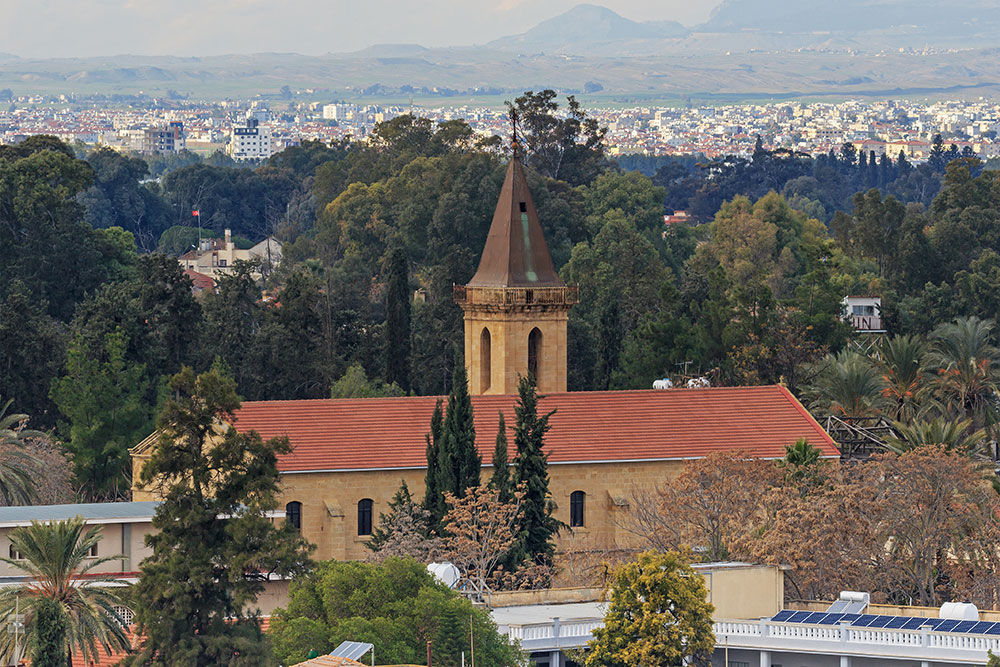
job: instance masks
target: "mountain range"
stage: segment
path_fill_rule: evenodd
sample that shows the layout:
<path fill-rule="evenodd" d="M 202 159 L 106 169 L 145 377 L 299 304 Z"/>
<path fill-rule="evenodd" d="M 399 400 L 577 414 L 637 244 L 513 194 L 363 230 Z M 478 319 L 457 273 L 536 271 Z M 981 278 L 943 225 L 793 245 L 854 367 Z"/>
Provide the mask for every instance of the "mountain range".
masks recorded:
<path fill-rule="evenodd" d="M 1000 2 L 992 0 L 924 0 L 725 0 L 704 24 L 686 27 L 674 21 L 638 22 L 594 4 L 581 4 L 520 34 L 502 37 L 481 45 L 429 48 L 416 44 L 378 44 L 359 51 L 312 56 L 276 53 L 203 57 L 135 57 L 24 59 L 0 53 L 0 89 L 11 88 L 14 92 L 136 94 L 214 99 L 276 93 L 284 85 L 323 98 L 346 99 L 423 96 L 507 98 L 513 92 L 548 87 L 567 92 L 589 91 L 596 98 L 623 104 L 645 100 L 704 100 L 785 99 L 801 97 L 989 95 L 1000 91 Z"/>

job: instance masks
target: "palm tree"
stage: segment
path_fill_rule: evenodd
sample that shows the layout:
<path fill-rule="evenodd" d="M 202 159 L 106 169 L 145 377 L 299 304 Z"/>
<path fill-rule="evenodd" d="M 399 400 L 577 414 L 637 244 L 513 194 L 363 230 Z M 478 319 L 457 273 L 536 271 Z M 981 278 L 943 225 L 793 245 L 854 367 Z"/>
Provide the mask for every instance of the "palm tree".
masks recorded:
<path fill-rule="evenodd" d="M 956 421 L 943 418 L 939 418 L 928 421 L 912 421 L 908 423 L 895 422 L 894 427 L 899 437 L 887 439 L 886 447 L 899 454 L 926 445 L 939 445 L 950 450 L 962 451 L 972 455 L 982 455 L 989 456 L 989 452 L 983 452 L 982 448 L 987 442 L 987 434 L 983 429 L 975 430 L 971 420 L 960 420 Z"/>
<path fill-rule="evenodd" d="M 834 415 L 853 418 L 879 416 L 885 401 L 884 391 L 885 387 L 881 374 L 868 358 L 858 353 L 845 350 L 836 355 L 828 355 L 824 362 L 825 366 L 812 383 L 812 392 L 816 397 L 812 404 L 813 410 L 827 410 Z"/>
<path fill-rule="evenodd" d="M 937 326 L 932 335 L 933 342 L 931 350 L 927 357 L 928 365 L 935 373 L 934 389 L 940 402 L 947 413 L 962 419 L 969 419 L 976 428 L 992 425 L 995 421 L 995 402 L 1000 389 L 1000 351 L 992 344 L 993 322 L 972 316 Z"/>
<path fill-rule="evenodd" d="M 792 445 L 786 446 L 786 454 L 782 464 L 792 466 L 807 466 L 819 464 L 821 457 L 821 451 L 817 448 L 809 443 L 806 439 L 800 438 Z"/>
<path fill-rule="evenodd" d="M 918 412 L 920 400 L 925 393 L 928 377 L 924 362 L 928 350 L 926 342 L 916 336 L 903 335 L 887 340 L 881 347 L 878 365 L 882 373 L 882 379 L 885 385 L 884 396 L 891 405 L 886 407 L 894 420 L 907 421 L 915 417 Z"/>
<path fill-rule="evenodd" d="M 826 462 L 822 457 L 822 452 L 816 447 L 812 445 L 804 438 L 800 438 L 793 444 L 785 447 L 786 454 L 780 465 L 785 471 L 786 479 L 800 487 L 800 492 L 804 497 L 808 492 L 808 488 L 817 486 L 822 482 Z"/>
<path fill-rule="evenodd" d="M 121 556 L 90 557 L 100 540 L 99 527 L 87 528 L 82 517 L 66 521 L 46 523 L 34 521 L 30 525 L 16 528 L 10 532 L 11 557 L 0 560 L 24 572 L 29 580 L 26 584 L 0 589 L 0 618 L 12 618 L 18 608 L 24 615 L 25 640 L 28 646 L 37 645 L 39 637 L 49 637 L 49 643 L 61 642 L 65 665 L 72 654 L 79 654 L 88 662 L 99 660 L 99 647 L 108 653 L 130 650 L 126 624 L 118 610 L 125 605 L 119 593 L 122 583 L 110 576 L 93 573 L 102 565 L 111 561 L 120 560 Z M 0 628 L 0 655 L 7 658 L 13 656 L 15 639 L 7 629 L 9 624 L 4 623 Z M 57 602 L 61 616 L 52 613 L 52 602 Z"/>
<path fill-rule="evenodd" d="M 14 401 L 10 399 L 0 407 L 0 497 L 5 505 L 29 504 L 35 498 L 35 486 L 30 472 L 38 463 L 36 459 L 24 450 L 24 438 L 29 437 L 46 437 L 43 433 L 25 428 L 29 415 L 7 412 Z"/>

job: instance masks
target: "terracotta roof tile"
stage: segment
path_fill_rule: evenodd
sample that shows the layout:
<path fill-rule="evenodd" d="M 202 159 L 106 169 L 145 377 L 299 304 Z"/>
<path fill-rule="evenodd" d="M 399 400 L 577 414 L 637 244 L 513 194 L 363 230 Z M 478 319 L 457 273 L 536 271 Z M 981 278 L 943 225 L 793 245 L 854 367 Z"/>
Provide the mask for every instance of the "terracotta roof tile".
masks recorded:
<path fill-rule="evenodd" d="M 210 276 L 195 271 L 190 269 L 186 269 L 182 272 L 191 279 L 194 287 L 200 290 L 214 290 L 215 286 L 215 280 Z"/>
<path fill-rule="evenodd" d="M 785 447 L 804 437 L 830 457 L 839 455 L 832 440 L 786 388 L 778 386 L 659 390 L 551 394 L 540 401 L 540 411 L 557 410 L 545 441 L 550 463 L 700 458 L 714 451 L 741 450 L 756 456 L 777 458 L 783 456 Z M 294 452 L 280 457 L 279 468 L 284 472 L 425 467 L 425 438 L 437 397 L 399 397 L 391 398 L 245 402 L 237 415 L 236 428 L 241 431 L 256 430 L 262 437 L 289 436 Z M 490 461 L 498 425 L 498 411 L 503 410 L 508 427 L 508 440 L 513 449 L 514 406 L 517 396 L 473 396 L 477 444 L 484 461 Z"/>

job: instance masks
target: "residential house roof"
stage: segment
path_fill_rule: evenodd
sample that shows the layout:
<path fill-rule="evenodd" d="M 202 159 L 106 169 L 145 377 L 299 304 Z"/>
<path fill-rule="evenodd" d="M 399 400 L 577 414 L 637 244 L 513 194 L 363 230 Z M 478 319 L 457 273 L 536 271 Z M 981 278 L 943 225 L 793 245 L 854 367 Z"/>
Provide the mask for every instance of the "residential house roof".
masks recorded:
<path fill-rule="evenodd" d="M 214 279 L 210 276 L 195 271 L 190 269 L 185 269 L 183 272 L 185 276 L 189 277 L 192 282 L 192 287 L 195 292 L 210 291 L 214 291 L 216 283 Z"/>

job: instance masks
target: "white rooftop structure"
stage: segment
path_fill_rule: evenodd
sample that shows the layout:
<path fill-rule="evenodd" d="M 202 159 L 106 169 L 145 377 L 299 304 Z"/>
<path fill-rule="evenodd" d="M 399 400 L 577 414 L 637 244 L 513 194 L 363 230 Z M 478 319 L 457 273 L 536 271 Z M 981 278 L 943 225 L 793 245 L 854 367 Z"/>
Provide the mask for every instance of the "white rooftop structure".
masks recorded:
<path fill-rule="evenodd" d="M 885 333 L 881 317 L 882 312 L 880 296 L 845 296 L 842 302 L 844 317 L 851 322 L 856 331 L 864 333 Z"/>

